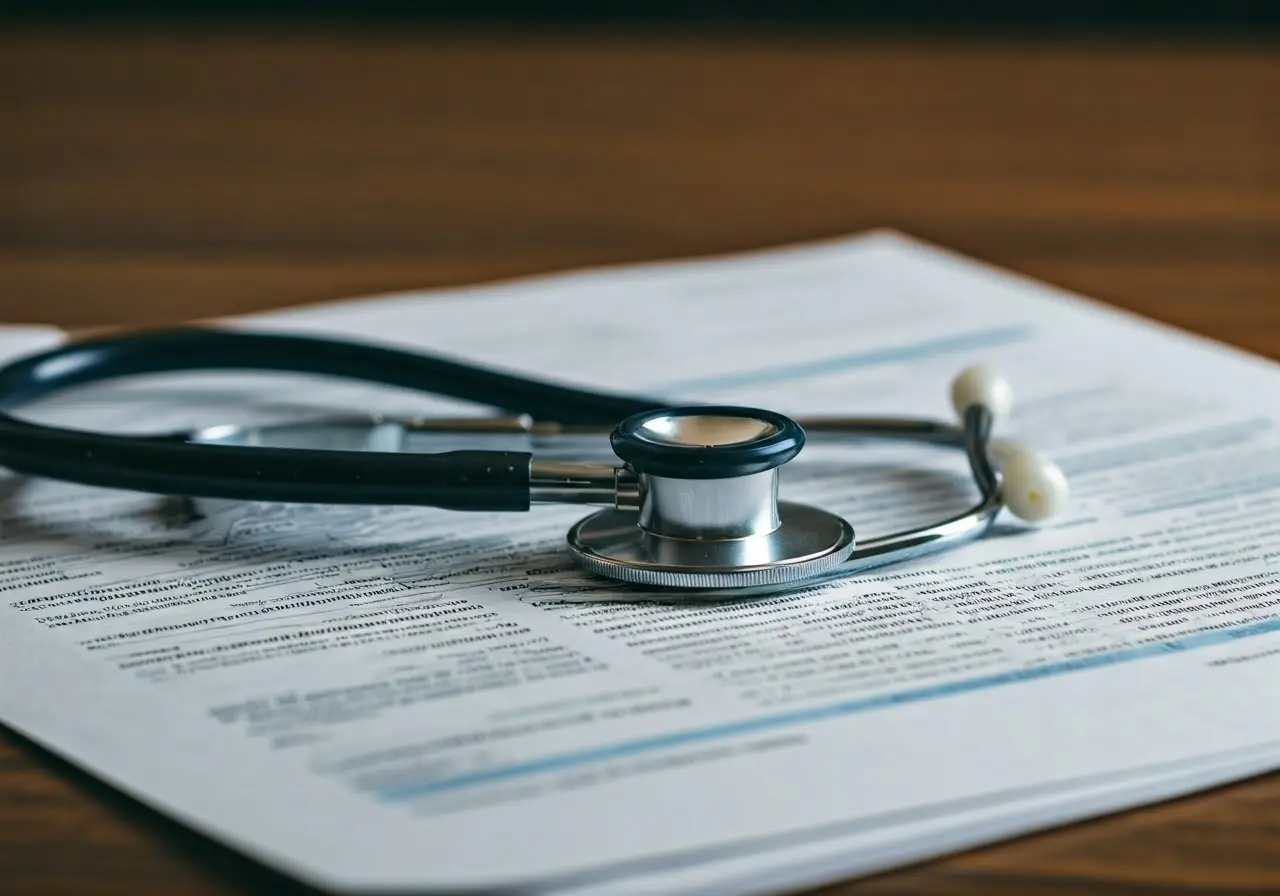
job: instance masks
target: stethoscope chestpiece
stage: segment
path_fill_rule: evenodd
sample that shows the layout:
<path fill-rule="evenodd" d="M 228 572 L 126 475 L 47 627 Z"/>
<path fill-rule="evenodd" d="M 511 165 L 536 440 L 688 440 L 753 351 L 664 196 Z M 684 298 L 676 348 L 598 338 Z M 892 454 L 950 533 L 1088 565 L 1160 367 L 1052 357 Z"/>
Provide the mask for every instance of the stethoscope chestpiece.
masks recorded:
<path fill-rule="evenodd" d="M 779 468 L 802 451 L 806 436 L 798 423 L 776 412 L 729 406 L 671 407 L 635 415 L 620 423 L 611 434 L 612 449 L 638 480 L 638 499 L 634 507 L 616 507 L 598 512 L 574 525 L 568 534 L 569 551 L 589 572 L 632 584 L 695 589 L 782 585 L 811 577 L 840 565 L 855 550 L 854 530 L 842 517 L 813 507 L 778 501 Z"/>

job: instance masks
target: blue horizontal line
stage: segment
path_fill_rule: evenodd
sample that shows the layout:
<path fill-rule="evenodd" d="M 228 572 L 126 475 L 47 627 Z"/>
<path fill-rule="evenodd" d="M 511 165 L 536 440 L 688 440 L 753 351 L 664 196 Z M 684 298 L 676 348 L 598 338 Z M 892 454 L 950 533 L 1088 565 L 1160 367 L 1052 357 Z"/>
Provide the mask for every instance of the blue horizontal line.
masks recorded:
<path fill-rule="evenodd" d="M 882 708 L 1054 676 L 1076 671 L 1213 646 L 1280 630 L 1280 617 L 1248 625 L 1221 629 L 1117 651 L 872 697 L 755 718 L 586 749 L 437 780 L 405 784 L 381 791 L 378 795 L 383 801 L 399 801 L 523 777 L 657 750 L 831 719 Z"/>
<path fill-rule="evenodd" d="M 1028 324 L 980 331 L 935 339 L 913 344 L 893 346 L 809 361 L 748 370 L 735 373 L 671 381 L 657 388 L 671 392 L 678 390 L 703 391 L 732 388 L 749 385 L 770 384 L 855 369 L 943 355 L 959 351 L 1009 344 L 1030 338 L 1034 330 Z"/>

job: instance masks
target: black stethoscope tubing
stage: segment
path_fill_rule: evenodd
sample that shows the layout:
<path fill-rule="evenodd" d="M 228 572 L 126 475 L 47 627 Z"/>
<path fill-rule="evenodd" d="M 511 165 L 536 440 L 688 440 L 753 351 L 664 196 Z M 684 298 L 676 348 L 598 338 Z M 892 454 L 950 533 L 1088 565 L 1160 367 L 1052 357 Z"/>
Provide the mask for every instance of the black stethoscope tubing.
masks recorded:
<path fill-rule="evenodd" d="M 530 452 L 476 450 L 406 454 L 284 448 L 269 449 L 188 443 L 185 434 L 142 436 L 91 432 L 27 421 L 11 412 L 67 389 L 138 375 L 217 370 L 230 370 L 314 374 L 411 389 L 570 425 L 611 425 L 631 415 L 667 406 L 660 400 L 584 390 L 436 356 L 343 340 L 193 327 L 176 330 L 94 338 L 71 343 L 16 361 L 0 370 L 0 466 L 22 475 L 53 478 L 85 485 L 158 494 L 239 500 L 334 504 L 415 504 L 470 511 L 524 511 L 530 507 Z"/>

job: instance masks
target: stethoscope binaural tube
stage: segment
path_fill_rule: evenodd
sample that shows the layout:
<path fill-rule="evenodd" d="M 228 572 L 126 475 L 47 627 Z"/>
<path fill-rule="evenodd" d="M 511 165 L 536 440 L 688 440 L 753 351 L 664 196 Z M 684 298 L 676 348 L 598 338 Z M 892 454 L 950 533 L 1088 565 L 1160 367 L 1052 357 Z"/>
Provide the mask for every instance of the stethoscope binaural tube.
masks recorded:
<path fill-rule="evenodd" d="M 817 418 L 797 421 L 768 410 L 704 405 L 669 407 L 659 400 L 582 390 L 446 359 L 346 341 L 215 329 L 184 329 L 73 343 L 0 368 L 0 465 L 21 474 L 170 496 L 284 503 L 413 505 L 470 511 L 523 511 L 542 503 L 605 505 L 569 530 L 569 552 L 589 572 L 636 587 L 731 596 L 815 582 L 959 545 L 985 533 L 1002 507 L 1031 522 L 1055 514 L 1069 493 L 1065 478 L 1054 464 L 1030 452 L 990 443 L 993 423 L 1010 410 L 1009 384 L 984 367 L 968 368 L 951 385 L 960 425 L 913 419 Z M 335 421 L 317 449 L 325 424 L 307 423 L 140 436 L 113 435 L 31 423 L 9 413 L 48 395 L 76 386 L 138 375 L 213 369 L 309 373 L 402 387 L 486 405 L 517 416 L 463 421 Z M 965 512 L 920 528 L 857 542 L 851 525 L 834 513 L 778 500 L 778 469 L 798 454 L 808 435 L 931 442 L 964 449 L 980 498 Z M 527 448 L 413 451 L 414 438 L 461 433 L 471 439 L 514 433 L 568 439 L 582 433 L 608 434 L 614 458 L 599 463 L 540 458 Z"/>

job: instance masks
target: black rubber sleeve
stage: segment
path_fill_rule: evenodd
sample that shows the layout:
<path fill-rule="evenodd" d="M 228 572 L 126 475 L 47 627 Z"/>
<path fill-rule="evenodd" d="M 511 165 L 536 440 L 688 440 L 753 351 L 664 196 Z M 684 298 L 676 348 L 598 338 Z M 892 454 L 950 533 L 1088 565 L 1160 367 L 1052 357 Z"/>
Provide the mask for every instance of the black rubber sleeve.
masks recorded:
<path fill-rule="evenodd" d="M 0 465 L 20 474 L 49 477 L 94 486 L 176 496 L 324 504 L 415 505 L 467 511 L 528 511 L 531 454 L 522 452 L 458 451 L 434 454 L 244 448 L 55 430 L 0 415 Z"/>
<path fill-rule="evenodd" d="M 777 412 L 733 406 L 708 405 L 675 407 L 633 415 L 620 423 L 611 435 L 611 444 L 616 454 L 639 472 L 676 479 L 714 479 L 740 477 L 770 470 L 790 461 L 800 452 L 805 443 L 805 433 L 797 422 Z M 642 435 L 645 425 L 659 414 L 677 416 L 686 414 L 717 415 L 765 420 L 775 427 L 772 435 L 745 443 L 714 446 L 690 446 L 659 443 L 645 439 Z"/>

